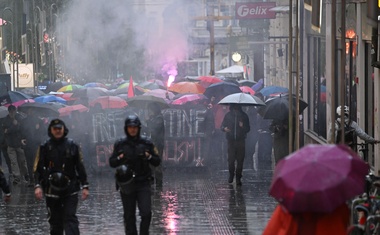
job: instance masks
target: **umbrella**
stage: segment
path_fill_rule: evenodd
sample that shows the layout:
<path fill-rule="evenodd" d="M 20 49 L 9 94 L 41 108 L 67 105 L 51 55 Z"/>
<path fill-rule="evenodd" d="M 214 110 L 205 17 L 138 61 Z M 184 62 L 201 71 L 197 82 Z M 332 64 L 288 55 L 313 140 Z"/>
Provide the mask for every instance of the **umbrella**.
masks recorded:
<path fill-rule="evenodd" d="M 128 105 L 126 101 L 123 99 L 119 97 L 115 96 L 102 96 L 100 97 L 99 97 L 89 103 L 89 106 L 94 107 L 98 105 L 100 105 L 102 109 L 120 109 L 125 107 Z"/>
<path fill-rule="evenodd" d="M 259 106 L 265 106 L 265 104 L 260 98 L 244 93 L 234 93 L 223 98 L 222 100 L 217 103 L 220 104 L 225 105 L 236 104 L 242 105 Z"/>
<path fill-rule="evenodd" d="M 139 85 L 138 86 L 142 88 L 151 90 L 156 89 L 162 88 L 156 83 L 154 82 L 144 81 L 146 82 L 139 83 Z"/>
<path fill-rule="evenodd" d="M 201 94 L 205 92 L 205 88 L 201 85 L 197 83 L 191 82 L 178 82 L 168 87 L 168 90 L 173 92 L 180 93 L 188 93 Z"/>
<path fill-rule="evenodd" d="M 156 79 L 152 79 L 148 80 L 148 82 L 152 82 L 157 84 L 162 88 L 166 88 L 166 86 L 162 80 Z"/>
<path fill-rule="evenodd" d="M 6 106 L 12 104 L 17 103 L 15 102 L 22 101 L 32 99 L 32 97 L 24 93 L 17 91 L 8 91 L 6 94 L 0 97 L 0 105 Z"/>
<path fill-rule="evenodd" d="M 208 99 L 209 98 L 202 94 L 186 94 L 172 101 L 171 104 L 176 105 L 182 105 L 188 103 L 198 103 L 200 102 Z"/>
<path fill-rule="evenodd" d="M 206 88 L 212 84 L 218 83 L 223 81 L 220 78 L 212 76 L 201 76 L 196 79 L 197 80 L 200 82 L 199 84 Z"/>
<path fill-rule="evenodd" d="M 53 95 L 43 95 L 45 96 L 41 96 L 34 98 L 34 101 L 40 103 L 54 102 L 58 102 L 61 103 L 66 104 L 67 101 L 64 99 L 60 97 Z"/>
<path fill-rule="evenodd" d="M 48 93 L 52 91 L 57 91 L 61 88 L 69 84 L 67 82 L 63 82 L 59 81 L 60 82 L 56 82 L 48 84 L 46 88 L 45 93 Z"/>
<path fill-rule="evenodd" d="M 88 88 L 78 89 L 74 90 L 72 96 L 69 97 L 72 98 L 86 98 L 90 101 L 91 101 L 101 96 L 108 96 L 107 90 L 106 88 L 96 87 L 90 87 L 92 88 L 86 87 Z"/>
<path fill-rule="evenodd" d="M 77 100 L 76 99 L 78 98 L 74 98 L 72 97 L 73 93 L 65 93 L 61 94 L 57 94 L 56 96 L 60 97 L 66 100 L 67 101 Z"/>
<path fill-rule="evenodd" d="M 277 97 L 275 97 L 270 99 L 265 102 L 266 106 L 264 110 L 263 111 L 263 115 L 264 119 L 273 119 L 284 120 L 288 118 L 289 112 L 289 95 L 281 95 Z M 299 110 L 301 114 L 303 111 L 309 105 L 304 100 L 300 98 L 299 101 Z M 293 113 L 295 110 L 296 101 L 296 97 L 294 94 L 293 97 L 293 102 L 292 100 L 293 106 Z"/>
<path fill-rule="evenodd" d="M 46 95 L 46 93 L 36 88 L 37 89 L 31 88 L 23 88 L 21 91 L 21 92 L 30 96 L 35 97 L 42 95 Z"/>
<path fill-rule="evenodd" d="M 149 95 L 159 97 L 165 99 L 173 99 L 173 98 L 175 95 L 171 92 L 166 90 L 160 89 L 154 89 L 156 90 L 152 90 L 145 93 L 142 95 Z"/>
<path fill-rule="evenodd" d="M 256 84 L 257 84 L 257 82 L 252 80 L 242 79 L 244 80 L 239 80 L 238 82 L 240 87 L 241 86 L 246 86 L 250 87 L 250 88 Z"/>
<path fill-rule="evenodd" d="M 255 85 L 251 86 L 252 89 L 257 92 L 258 91 L 261 89 L 264 83 L 264 80 L 263 79 L 259 79 L 259 80 Z"/>
<path fill-rule="evenodd" d="M 368 172 L 368 164 L 361 160 L 357 154 L 344 145 L 308 145 L 304 147 L 283 159 L 276 165 L 272 182 L 270 188 L 270 195 L 277 199 L 290 213 L 315 212 L 328 213 L 332 211 L 357 195 L 364 193 L 365 183 L 365 176 Z"/>
<path fill-rule="evenodd" d="M 75 105 L 74 105 L 63 107 L 59 109 L 59 116 L 66 116 L 70 115 L 73 111 L 84 112 L 90 111 L 88 110 L 90 109 L 85 106 L 81 104 L 77 104 Z"/>
<path fill-rule="evenodd" d="M 72 85 L 68 85 L 64 86 L 57 90 L 57 92 L 71 92 L 77 89 L 85 88 L 83 86 L 74 84 L 70 84 Z"/>
<path fill-rule="evenodd" d="M 151 104 L 159 106 L 162 109 L 169 108 L 169 106 L 167 102 L 162 98 L 150 95 L 143 95 L 141 96 L 137 96 L 128 98 L 127 101 L 128 105 L 134 107 L 146 108 Z"/>
<path fill-rule="evenodd" d="M 255 93 L 255 92 L 251 87 L 245 86 L 240 86 L 240 90 L 244 93 L 248 93 L 252 95 L 256 94 Z"/>
<path fill-rule="evenodd" d="M 38 116 L 45 117 L 57 117 L 59 116 L 59 112 L 57 106 L 54 106 L 48 103 L 40 103 L 36 102 L 34 103 L 25 103 L 19 106 L 18 109 L 21 112 L 28 113 L 26 112 L 30 109 L 34 110 L 37 114 Z"/>
<path fill-rule="evenodd" d="M 206 88 L 204 95 L 208 97 L 209 98 L 213 97 L 213 96 L 220 99 L 228 95 L 235 93 L 241 93 L 239 86 L 233 83 L 225 82 L 219 82 L 221 83 L 217 83 L 213 84 Z"/>
<path fill-rule="evenodd" d="M 3 118 L 7 116 L 9 112 L 8 113 L 8 108 L 4 106 L 0 106 L 0 118 Z"/>
<path fill-rule="evenodd" d="M 286 93 L 288 92 L 288 88 L 284 87 L 276 86 L 269 86 L 262 88 L 260 91 L 260 93 L 264 96 L 270 96 L 271 94 L 280 93 Z"/>
<path fill-rule="evenodd" d="M 117 89 L 126 88 L 128 89 L 129 87 L 129 82 L 124 82 L 124 83 L 118 86 Z M 135 82 L 134 83 L 133 81 L 133 86 L 135 86 L 139 84 Z"/>
<path fill-rule="evenodd" d="M 94 87 L 94 88 L 98 87 L 107 89 L 107 86 L 105 84 L 97 82 L 89 82 L 91 83 L 87 83 L 83 86 L 88 88 L 90 87 Z"/>

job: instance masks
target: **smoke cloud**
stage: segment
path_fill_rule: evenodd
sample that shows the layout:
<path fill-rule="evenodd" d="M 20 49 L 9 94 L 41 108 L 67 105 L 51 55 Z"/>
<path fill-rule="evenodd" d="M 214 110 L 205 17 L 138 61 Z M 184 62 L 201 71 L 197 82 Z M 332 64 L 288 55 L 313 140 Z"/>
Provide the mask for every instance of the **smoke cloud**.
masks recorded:
<path fill-rule="evenodd" d="M 201 15 L 201 12 L 193 13 L 200 10 L 202 6 L 184 0 L 162 1 L 158 3 L 154 1 L 144 4 L 144 1 L 109 0 L 75 0 L 60 13 L 63 20 L 57 23 L 58 33 L 57 37 L 61 45 L 62 54 L 60 63 L 63 70 L 78 78 L 88 80 L 110 79 L 116 78 L 116 74 L 124 74 L 124 79 L 132 76 L 136 80 L 143 80 L 154 74 L 160 74 L 167 78 L 170 75 L 177 75 L 177 62 L 187 59 L 190 49 L 188 42 L 190 29 L 188 13 Z"/>

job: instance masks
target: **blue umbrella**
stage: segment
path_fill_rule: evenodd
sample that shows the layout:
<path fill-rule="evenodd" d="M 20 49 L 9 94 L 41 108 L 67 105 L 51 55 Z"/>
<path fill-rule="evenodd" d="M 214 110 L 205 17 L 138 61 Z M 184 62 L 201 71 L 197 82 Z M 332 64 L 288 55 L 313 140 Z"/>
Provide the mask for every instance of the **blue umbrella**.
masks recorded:
<path fill-rule="evenodd" d="M 64 99 L 63 98 L 52 95 L 44 95 L 46 96 L 42 96 L 34 98 L 35 101 L 41 103 L 54 102 L 58 102 L 64 104 L 66 104 L 67 101 Z"/>
<path fill-rule="evenodd" d="M 271 94 L 282 93 L 286 93 L 288 92 L 288 88 L 277 86 L 269 86 L 262 88 L 260 91 L 260 93 L 264 96 L 270 96 Z"/>

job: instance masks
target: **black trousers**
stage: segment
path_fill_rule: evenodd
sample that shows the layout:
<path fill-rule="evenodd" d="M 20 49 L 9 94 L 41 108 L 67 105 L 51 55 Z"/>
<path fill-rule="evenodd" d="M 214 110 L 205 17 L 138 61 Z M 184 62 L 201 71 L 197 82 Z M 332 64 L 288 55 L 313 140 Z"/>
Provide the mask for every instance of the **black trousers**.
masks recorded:
<path fill-rule="evenodd" d="M 241 140 L 228 140 L 228 167 L 230 175 L 232 175 L 236 174 L 236 176 L 239 180 L 242 176 L 242 173 L 244 160 L 245 156 L 245 139 Z M 237 163 L 236 166 L 236 170 L 235 167 L 235 162 Z"/>
<path fill-rule="evenodd" d="M 135 184 L 135 189 L 133 193 L 127 194 L 121 193 L 121 197 L 123 205 L 124 215 L 124 219 L 125 235 L 137 235 L 136 218 L 136 204 L 137 204 L 141 218 L 140 229 L 140 235 L 149 235 L 149 229 L 152 215 L 151 208 L 151 188 L 150 183 L 149 181 Z"/>
<path fill-rule="evenodd" d="M 78 203 L 78 195 L 77 194 L 62 198 L 58 198 L 46 197 L 46 203 L 48 211 L 48 221 L 50 225 L 50 235 L 63 235 L 63 230 L 65 233 L 65 235 L 80 235 L 79 228 L 79 223 L 78 219 L 76 215 Z"/>

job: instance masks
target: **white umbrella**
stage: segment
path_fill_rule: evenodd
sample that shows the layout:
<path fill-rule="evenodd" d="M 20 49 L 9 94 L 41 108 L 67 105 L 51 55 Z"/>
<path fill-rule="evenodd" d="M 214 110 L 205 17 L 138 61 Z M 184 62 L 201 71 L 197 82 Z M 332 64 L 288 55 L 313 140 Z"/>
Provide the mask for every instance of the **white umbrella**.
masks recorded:
<path fill-rule="evenodd" d="M 241 93 L 234 93 L 223 98 L 218 104 L 224 105 L 237 104 L 241 105 L 260 106 L 265 106 L 265 103 L 259 98 L 255 96 L 249 95 L 251 94 Z"/>

